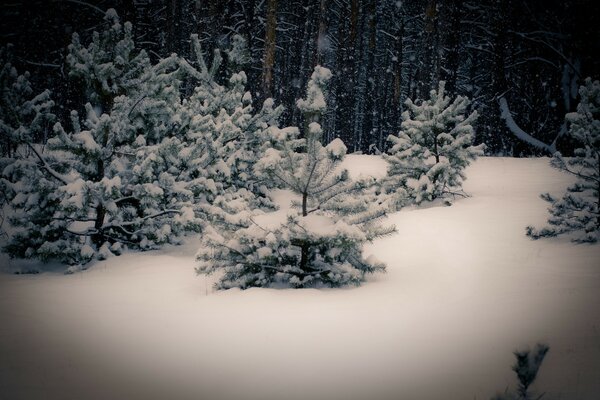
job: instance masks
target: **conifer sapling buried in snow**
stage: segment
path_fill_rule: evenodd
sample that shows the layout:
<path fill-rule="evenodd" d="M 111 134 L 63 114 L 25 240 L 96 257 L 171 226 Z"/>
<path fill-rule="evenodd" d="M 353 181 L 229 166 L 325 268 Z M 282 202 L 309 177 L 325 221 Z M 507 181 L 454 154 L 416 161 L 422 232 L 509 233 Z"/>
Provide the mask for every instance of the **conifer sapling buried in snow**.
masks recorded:
<path fill-rule="evenodd" d="M 453 100 L 445 94 L 445 82 L 441 81 L 438 90 L 430 91 L 430 99 L 417 104 L 413 103 L 411 99 L 406 100 L 407 109 L 402 115 L 401 131 L 398 136 L 390 135 L 388 140 L 393 144 L 385 158 L 389 163 L 387 178 L 383 182 L 384 188 L 392 197 L 397 207 L 413 202 L 418 204 L 424 201 L 429 201 L 442 197 L 448 198 L 455 195 L 465 195 L 462 191 L 462 182 L 465 178 L 464 169 L 470 162 L 483 153 L 484 145 L 473 146 L 474 130 L 472 125 L 478 116 L 476 110 L 466 115 L 470 100 L 460 95 Z"/>
<path fill-rule="evenodd" d="M 581 147 L 575 150 L 573 157 L 565 158 L 560 153 L 556 153 L 551 161 L 551 166 L 559 170 L 564 171 L 576 177 L 576 182 L 568 188 L 566 193 L 559 199 L 545 192 L 541 198 L 551 203 L 549 210 L 551 216 L 548 220 L 549 225 L 538 230 L 530 226 L 526 228 L 527 235 L 535 239 L 542 237 L 550 237 L 568 233 L 572 233 L 572 241 L 595 243 L 600 239 L 600 82 L 588 78 L 579 91 L 581 99 L 576 112 L 566 114 L 566 120 L 570 124 L 568 133 L 576 140 Z"/>
<path fill-rule="evenodd" d="M 251 215 L 236 231 L 225 232 L 214 227 L 207 233 L 205 245 L 198 253 L 199 266 L 198 271 L 204 273 L 223 272 L 217 286 L 221 288 L 284 285 L 292 287 L 358 285 L 367 273 L 384 270 L 385 266 L 371 257 L 364 259 L 362 252 L 362 244 L 379 236 L 393 232 L 393 228 L 381 228 L 375 222 L 384 212 L 366 198 L 362 186 L 350 180 L 347 171 L 338 168 L 346 153 L 346 146 L 338 138 L 325 147 L 321 143 L 322 130 L 319 120 L 326 107 L 324 88 L 332 73 L 328 69 L 316 66 L 308 86 L 306 98 L 297 101 L 297 105 L 303 112 L 307 121 L 303 139 L 298 139 L 298 129 L 281 129 L 279 134 L 283 148 L 269 148 L 255 167 L 255 174 L 276 180 L 281 188 L 293 192 L 296 196 L 293 209 L 284 220 L 273 221 L 268 213 Z"/>
<path fill-rule="evenodd" d="M 74 265 L 84 264 L 94 258 L 103 258 L 120 253 L 123 247 L 150 249 L 164 243 L 178 241 L 177 236 L 186 230 L 199 229 L 201 223 L 192 211 L 193 194 L 174 179 L 180 171 L 171 167 L 168 162 L 153 162 L 160 158 L 164 161 L 178 158 L 179 154 L 169 154 L 169 136 L 172 130 L 173 107 L 179 103 L 178 82 L 173 72 L 168 72 L 165 62 L 153 66 L 145 52 L 136 48 L 132 38 L 132 27 L 130 23 L 121 24 L 114 10 L 109 10 L 105 17 L 105 30 L 93 34 L 92 42 L 85 47 L 74 34 L 67 61 L 71 76 L 80 80 L 87 89 L 86 97 L 89 101 L 81 112 L 73 110 L 69 130 L 58 122 L 44 152 L 34 151 L 35 156 L 5 168 L 3 174 L 16 194 L 10 203 L 13 209 L 10 221 L 17 229 L 5 248 L 11 256 L 43 259 L 53 259 Z"/>

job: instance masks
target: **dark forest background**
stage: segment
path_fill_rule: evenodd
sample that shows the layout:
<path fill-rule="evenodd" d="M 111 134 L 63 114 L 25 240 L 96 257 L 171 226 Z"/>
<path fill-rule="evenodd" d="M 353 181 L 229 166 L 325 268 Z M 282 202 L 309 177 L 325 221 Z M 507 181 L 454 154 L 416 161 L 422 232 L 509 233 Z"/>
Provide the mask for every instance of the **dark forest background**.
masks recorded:
<path fill-rule="evenodd" d="M 146 49 L 155 60 L 175 53 L 186 56 L 190 53 L 190 33 L 198 33 L 208 58 L 215 48 L 226 49 L 235 33 L 247 38 L 250 58 L 246 70 L 249 80 L 249 89 L 259 101 L 269 96 L 287 108 L 282 119 L 282 125 L 300 125 L 302 116 L 293 104 L 301 97 L 314 66 L 321 64 L 331 69 L 334 75 L 327 95 L 328 111 L 324 121 L 325 142 L 341 136 L 351 151 L 374 152 L 385 150 L 387 136 L 399 130 L 405 98 L 426 99 L 429 91 L 445 79 L 448 94 L 469 96 L 479 113 L 476 142 L 486 142 L 488 154 L 522 156 L 544 153 L 520 141 L 509 131 L 500 115 L 499 98 L 505 97 L 515 120 L 524 131 L 548 144 L 557 138 L 557 149 L 567 154 L 573 147 L 564 133 L 564 114 L 576 108 L 578 87 L 586 76 L 600 78 L 600 2 L 592 0 L 542 1 L 492 0 L 421 0 L 405 1 L 383 0 L 99 0 L 14 0 L 1 5 L 0 45 L 13 44 L 14 62 L 20 71 L 28 70 L 37 89 L 49 88 L 60 109 L 56 111 L 59 116 L 81 107 L 81 90 L 68 79 L 64 61 L 72 33 L 79 32 L 85 43 L 101 23 L 106 9 L 115 8 L 122 19 L 133 22 L 137 46 Z"/>

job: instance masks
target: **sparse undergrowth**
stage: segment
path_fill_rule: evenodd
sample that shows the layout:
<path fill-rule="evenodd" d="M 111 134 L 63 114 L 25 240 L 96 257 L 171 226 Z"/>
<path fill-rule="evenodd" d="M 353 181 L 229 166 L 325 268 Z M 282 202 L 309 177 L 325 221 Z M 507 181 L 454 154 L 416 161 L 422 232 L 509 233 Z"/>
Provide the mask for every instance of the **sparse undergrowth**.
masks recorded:
<path fill-rule="evenodd" d="M 515 391 L 509 391 L 507 388 L 504 393 L 495 395 L 491 400 L 540 400 L 546 393 L 537 394 L 530 389 L 536 378 L 542 363 L 549 350 L 549 346 L 545 344 L 537 344 L 533 350 L 523 350 L 514 352 L 516 361 L 512 368 L 517 376 L 519 382 L 518 387 Z"/>

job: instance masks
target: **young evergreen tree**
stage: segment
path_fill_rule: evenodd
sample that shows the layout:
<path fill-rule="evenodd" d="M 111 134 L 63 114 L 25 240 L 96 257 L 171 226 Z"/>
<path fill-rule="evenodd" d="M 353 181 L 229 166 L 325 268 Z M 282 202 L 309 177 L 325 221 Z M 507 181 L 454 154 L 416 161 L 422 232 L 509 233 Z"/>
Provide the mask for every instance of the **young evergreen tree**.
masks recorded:
<path fill-rule="evenodd" d="M 303 138 L 298 139 L 299 131 L 293 128 L 272 130 L 284 148 L 269 148 L 254 168 L 257 175 L 272 179 L 281 187 L 294 193 L 299 198 L 294 205 L 299 211 L 288 214 L 285 220 L 270 221 L 269 214 L 253 213 L 238 213 L 230 226 L 214 225 L 205 233 L 203 246 L 198 253 L 198 273 L 224 272 L 216 286 L 221 289 L 270 286 L 279 284 L 293 287 L 359 285 L 365 274 L 384 270 L 385 266 L 372 257 L 365 259 L 362 254 L 362 244 L 379 236 L 393 232 L 393 228 L 381 228 L 374 221 L 383 215 L 383 211 L 375 206 L 363 195 L 364 186 L 350 181 L 347 171 L 338 168 L 346 153 L 346 147 L 338 138 L 325 147 L 320 142 L 322 131 L 319 121 L 326 107 L 323 90 L 332 73 L 328 69 L 316 66 L 308 85 L 306 98 L 298 100 L 297 105 L 303 111 L 307 123 Z"/>
<path fill-rule="evenodd" d="M 518 389 L 514 392 L 507 389 L 504 393 L 495 395 L 491 400 L 526 400 L 541 399 L 545 394 L 535 395 L 530 388 L 536 379 L 537 375 L 545 357 L 549 350 L 549 345 L 538 343 L 533 350 L 522 350 L 514 352 L 516 361 L 512 368 L 517 376 L 519 382 Z"/>
<path fill-rule="evenodd" d="M 596 243 L 600 238 L 600 82 L 587 78 L 579 91 L 581 99 L 577 107 L 577 111 L 566 115 L 566 119 L 569 124 L 569 135 L 575 139 L 582 147 L 576 149 L 573 157 L 565 158 L 559 153 L 555 154 L 551 161 L 551 166 L 559 170 L 569 173 L 577 178 L 576 182 L 568 188 L 566 193 L 561 198 L 557 198 L 547 193 L 541 195 L 542 199 L 548 201 L 551 205 L 549 209 L 551 216 L 548 220 L 549 226 L 540 229 L 536 229 L 530 226 L 526 228 L 527 235 L 534 239 L 556 236 L 561 234 L 572 233 L 572 241 L 580 243 L 585 242 Z"/>
<path fill-rule="evenodd" d="M 405 103 L 408 109 L 402 115 L 401 131 L 398 136 L 390 135 L 388 140 L 393 144 L 385 158 L 389 163 L 387 178 L 383 182 L 384 188 L 392 197 L 397 207 L 413 202 L 417 204 L 443 197 L 448 200 L 448 196 L 463 195 L 462 182 L 465 178 L 464 169 L 470 162 L 483 153 L 484 145 L 473 146 L 474 130 L 472 125 L 478 116 L 476 111 L 466 115 L 470 101 L 467 97 L 458 96 L 453 100 L 445 94 L 445 83 L 441 80 L 438 90 L 430 91 L 430 99 L 417 104 L 413 103 L 411 99 L 407 99 Z"/>
<path fill-rule="evenodd" d="M 34 156 L 13 163 L 3 171 L 4 180 L 14 193 L 11 203 L 12 210 L 9 220 L 16 229 L 5 248 L 11 256 L 46 260 L 54 259 L 73 265 L 84 264 L 94 258 L 104 258 L 114 253 L 120 253 L 124 245 L 132 248 L 151 249 L 163 243 L 178 241 L 177 237 L 186 230 L 199 230 L 202 222 L 193 211 L 193 195 L 178 179 L 180 171 L 168 161 L 186 159 L 186 154 L 172 143 L 178 139 L 169 137 L 173 129 L 173 117 L 179 100 L 178 81 L 174 71 L 169 72 L 170 60 L 152 66 L 145 52 L 136 48 L 132 38 L 131 23 L 121 24 L 114 10 L 109 10 L 105 17 L 106 30 L 94 34 L 91 44 L 83 46 L 75 34 L 67 58 L 71 76 L 79 78 L 86 85 L 88 102 L 82 115 L 76 111 L 71 112 L 71 130 L 66 130 L 60 122 L 54 126 L 55 135 L 49 141 L 43 152 L 30 145 Z"/>
<path fill-rule="evenodd" d="M 232 72 L 230 77 L 224 85 L 218 83 L 216 75 L 221 66 L 222 59 L 219 51 L 215 50 L 211 65 L 207 65 L 197 35 L 191 35 L 195 58 L 193 62 L 182 61 L 182 69 L 198 83 L 191 96 L 183 101 L 176 117 L 183 144 L 191 152 L 196 152 L 195 163 L 200 167 L 197 174 L 187 179 L 192 182 L 193 190 L 200 201 L 196 201 L 198 211 L 208 219 L 225 219 L 223 212 L 230 213 L 238 209 L 272 205 L 265 191 L 274 183 L 264 180 L 258 180 L 253 172 L 254 166 L 267 148 L 277 145 L 277 137 L 272 134 L 277 131 L 277 121 L 282 111 L 282 107 L 274 107 L 273 99 L 266 99 L 258 112 L 253 107 L 251 94 L 245 89 L 247 82 L 246 74 L 242 69 L 247 52 L 244 38 L 234 35 L 232 47 L 227 51 L 228 57 L 227 70 Z"/>

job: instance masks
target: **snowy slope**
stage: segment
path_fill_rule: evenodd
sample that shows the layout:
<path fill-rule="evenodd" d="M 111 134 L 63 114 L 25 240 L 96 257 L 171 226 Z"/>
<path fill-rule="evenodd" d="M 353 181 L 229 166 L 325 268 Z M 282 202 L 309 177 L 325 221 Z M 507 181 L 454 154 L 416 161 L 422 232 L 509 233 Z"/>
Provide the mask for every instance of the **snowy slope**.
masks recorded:
<path fill-rule="evenodd" d="M 36 275 L 0 274 L 0 399 L 485 399 L 516 384 L 511 368 L 514 349 L 544 341 L 551 347 L 534 388 L 547 392 L 543 399 L 596 399 L 600 392 L 600 245 L 573 245 L 566 238 L 532 241 L 523 234 L 526 224 L 541 225 L 546 217 L 546 204 L 537 197 L 542 191 L 562 192 L 570 178 L 548 167 L 547 159 L 482 158 L 468 168 L 465 190 L 473 196 L 448 207 L 441 206 L 404 210 L 388 218 L 399 229 L 397 234 L 369 245 L 366 250 L 388 264 L 387 274 L 373 276 L 361 288 L 288 290 L 262 289 L 211 291 L 211 278 L 194 276 L 194 242 L 157 252 L 124 255 L 97 264 L 87 271 L 71 275 L 48 272 Z M 385 174 L 385 162 L 375 156 L 350 156 L 345 163 L 353 174 Z M 20 261 L 4 268 L 20 269 Z"/>

